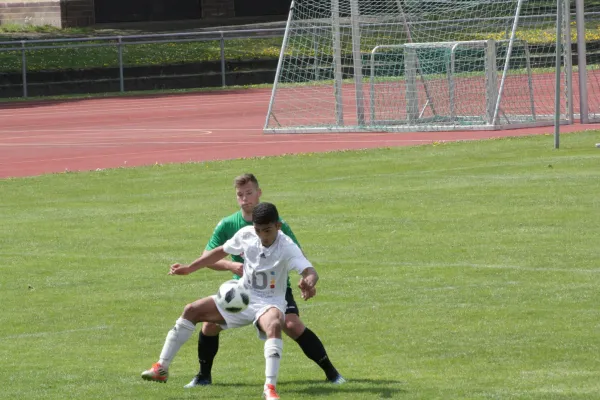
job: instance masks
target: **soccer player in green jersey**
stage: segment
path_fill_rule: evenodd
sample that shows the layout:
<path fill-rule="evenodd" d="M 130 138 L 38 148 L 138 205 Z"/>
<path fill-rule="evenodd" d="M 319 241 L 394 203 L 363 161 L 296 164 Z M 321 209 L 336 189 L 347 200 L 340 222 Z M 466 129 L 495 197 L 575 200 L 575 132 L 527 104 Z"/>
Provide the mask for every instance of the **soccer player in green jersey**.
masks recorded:
<path fill-rule="evenodd" d="M 217 225 L 203 253 L 205 253 L 222 245 L 244 227 L 252 225 L 252 212 L 256 205 L 259 204 L 262 193 L 257 180 L 253 174 L 245 174 L 235 178 L 234 182 L 237 200 L 240 210 L 233 214 L 222 219 Z M 323 344 L 316 334 L 306 327 L 300 319 L 297 305 L 294 299 L 289 280 L 286 295 L 287 307 L 286 309 L 284 331 L 288 336 L 297 342 L 307 357 L 315 362 L 324 371 L 328 381 L 335 384 L 345 383 L 345 379 L 340 375 L 329 359 Z M 185 388 L 189 388 L 212 384 L 211 372 L 214 359 L 218 351 L 219 334 L 222 329 L 218 324 L 205 322 L 199 335 L 198 350 L 198 357 L 200 365 L 200 371 Z M 242 273 L 244 260 L 242 256 L 231 256 L 232 260 L 223 259 L 208 268 L 220 271 L 231 271 L 237 280 Z M 288 236 L 300 247 L 298 241 L 287 223 L 281 219 L 281 231 Z"/>

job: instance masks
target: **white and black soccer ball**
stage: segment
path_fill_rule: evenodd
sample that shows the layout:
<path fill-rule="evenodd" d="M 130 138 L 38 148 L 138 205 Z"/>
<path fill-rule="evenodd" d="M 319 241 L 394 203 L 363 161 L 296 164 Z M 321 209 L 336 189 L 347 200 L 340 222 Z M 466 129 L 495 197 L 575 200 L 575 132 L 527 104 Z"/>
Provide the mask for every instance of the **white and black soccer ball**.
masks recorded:
<path fill-rule="evenodd" d="M 219 306 L 226 311 L 232 313 L 238 313 L 244 310 L 248 307 L 250 300 L 250 291 L 243 285 L 242 281 L 234 280 L 230 280 L 225 282 L 220 286 L 216 296 L 216 301 Z"/>

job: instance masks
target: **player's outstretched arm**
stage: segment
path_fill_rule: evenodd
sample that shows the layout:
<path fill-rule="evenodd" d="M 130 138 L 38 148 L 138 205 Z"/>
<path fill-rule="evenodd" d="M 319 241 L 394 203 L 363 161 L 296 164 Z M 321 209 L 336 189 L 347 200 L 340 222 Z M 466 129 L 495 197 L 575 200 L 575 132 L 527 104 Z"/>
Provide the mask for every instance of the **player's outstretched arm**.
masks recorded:
<path fill-rule="evenodd" d="M 313 267 L 308 267 L 301 273 L 302 277 L 300 280 L 298 287 L 300 288 L 303 300 L 308 300 L 316 295 L 316 284 L 319 279 L 318 275 L 316 271 Z"/>
<path fill-rule="evenodd" d="M 238 275 L 238 276 L 242 276 L 243 272 L 243 263 L 241 263 L 224 259 L 221 259 L 213 264 L 206 267 L 216 271 L 228 271 Z M 202 255 L 206 254 L 210 250 L 205 250 Z"/>
<path fill-rule="evenodd" d="M 220 246 L 212 250 L 204 252 L 201 257 L 200 257 L 188 265 L 177 264 L 173 264 L 170 268 L 169 275 L 186 275 L 196 271 L 197 270 L 208 266 L 213 265 L 218 261 L 224 258 L 229 254 L 223 250 L 223 246 Z"/>

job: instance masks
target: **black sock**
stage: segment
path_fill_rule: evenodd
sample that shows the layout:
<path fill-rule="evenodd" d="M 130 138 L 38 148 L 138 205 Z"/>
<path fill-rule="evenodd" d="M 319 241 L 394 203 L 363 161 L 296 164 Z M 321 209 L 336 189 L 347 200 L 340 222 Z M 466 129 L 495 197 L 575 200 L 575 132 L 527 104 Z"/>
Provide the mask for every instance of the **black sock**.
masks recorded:
<path fill-rule="evenodd" d="M 309 328 L 305 328 L 304 332 L 296 339 L 296 341 L 303 351 L 305 355 L 316 363 L 322 368 L 326 375 L 328 380 L 333 380 L 339 375 L 338 372 L 332 364 L 320 339 Z"/>
<path fill-rule="evenodd" d="M 219 335 L 215 336 L 207 336 L 200 332 L 198 344 L 198 357 L 200 365 L 200 370 L 199 374 L 204 377 L 209 378 L 211 377 L 211 372 L 214 359 L 218 351 L 219 343 Z"/>

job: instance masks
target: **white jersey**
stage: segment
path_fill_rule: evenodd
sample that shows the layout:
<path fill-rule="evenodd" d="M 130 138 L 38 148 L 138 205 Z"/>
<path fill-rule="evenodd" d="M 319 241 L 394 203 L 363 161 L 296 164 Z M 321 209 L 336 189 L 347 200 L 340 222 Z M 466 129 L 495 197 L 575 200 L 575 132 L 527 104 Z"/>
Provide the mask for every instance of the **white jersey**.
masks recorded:
<path fill-rule="evenodd" d="M 294 270 L 301 274 L 307 268 L 313 265 L 306 259 L 298 246 L 294 243 L 290 237 L 279 231 L 275 242 L 269 247 L 264 247 L 255 231 L 253 226 L 248 226 L 241 229 L 223 245 L 224 251 L 229 254 L 242 256 L 244 260 L 242 281 L 251 291 L 251 302 L 285 304 L 285 295 L 287 287 L 288 272 Z"/>

